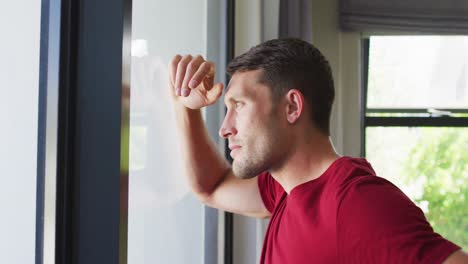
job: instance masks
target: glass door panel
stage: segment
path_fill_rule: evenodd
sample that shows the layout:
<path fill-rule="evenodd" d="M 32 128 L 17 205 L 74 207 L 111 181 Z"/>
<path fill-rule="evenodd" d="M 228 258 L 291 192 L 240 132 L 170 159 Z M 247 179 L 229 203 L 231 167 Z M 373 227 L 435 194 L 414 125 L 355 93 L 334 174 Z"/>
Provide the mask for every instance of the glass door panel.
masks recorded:
<path fill-rule="evenodd" d="M 132 54 L 130 100 L 129 153 L 128 258 L 128 264 L 145 263 L 202 263 L 204 248 L 204 220 L 204 207 L 191 193 L 182 173 L 173 108 L 168 96 L 168 63 L 175 54 L 200 54 L 206 58 L 207 42 L 206 22 L 207 15 L 206 0 L 178 0 L 174 1 L 154 0 L 133 0 L 132 20 Z"/>

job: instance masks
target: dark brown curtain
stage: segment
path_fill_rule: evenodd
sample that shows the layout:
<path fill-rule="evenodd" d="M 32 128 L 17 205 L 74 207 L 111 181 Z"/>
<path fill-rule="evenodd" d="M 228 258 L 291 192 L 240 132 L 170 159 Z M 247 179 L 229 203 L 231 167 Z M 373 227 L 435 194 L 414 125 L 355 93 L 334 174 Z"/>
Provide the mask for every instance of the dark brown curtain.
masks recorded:
<path fill-rule="evenodd" d="M 312 33 L 311 4 L 312 0 L 280 0 L 279 19 L 279 37 L 295 37 L 300 38 L 309 42 L 312 42 Z"/>

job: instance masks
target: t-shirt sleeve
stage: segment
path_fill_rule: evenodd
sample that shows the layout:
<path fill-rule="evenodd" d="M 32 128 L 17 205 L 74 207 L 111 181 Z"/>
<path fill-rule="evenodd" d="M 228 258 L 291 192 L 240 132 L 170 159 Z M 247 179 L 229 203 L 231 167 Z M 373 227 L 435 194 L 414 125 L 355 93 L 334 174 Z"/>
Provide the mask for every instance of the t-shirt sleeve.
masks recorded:
<path fill-rule="evenodd" d="M 267 172 L 262 172 L 264 173 L 259 174 L 257 178 L 258 178 L 258 184 L 259 190 L 263 203 L 270 213 L 273 213 L 276 204 L 276 200 L 278 196 L 279 187 L 279 183 L 277 183 L 275 179 L 271 176 L 271 174 Z"/>
<path fill-rule="evenodd" d="M 445 239 L 434 231 L 426 219 L 423 212 L 404 194 L 395 186 L 386 180 L 376 176 L 362 176 L 345 185 L 338 194 L 339 206 L 337 216 L 337 226 L 338 254 L 343 263 L 411 263 L 440 264 L 451 254 L 460 249 L 460 247 Z"/>

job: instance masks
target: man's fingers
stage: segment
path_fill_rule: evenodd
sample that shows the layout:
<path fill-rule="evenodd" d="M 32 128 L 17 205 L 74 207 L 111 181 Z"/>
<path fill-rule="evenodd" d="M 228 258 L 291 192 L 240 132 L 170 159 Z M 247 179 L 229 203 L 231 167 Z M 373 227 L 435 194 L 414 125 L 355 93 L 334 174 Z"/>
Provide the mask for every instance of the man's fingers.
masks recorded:
<path fill-rule="evenodd" d="M 204 61 L 199 67 L 196 73 L 194 74 L 189 83 L 189 87 L 192 88 L 192 89 L 197 87 L 203 80 L 206 76 L 212 72 L 214 73 L 214 66 L 212 62 L 210 61 Z M 207 89 L 210 89 L 212 87 L 207 87 Z"/>
<path fill-rule="evenodd" d="M 193 57 L 190 55 L 180 56 L 182 55 L 176 55 L 171 61 L 169 65 L 170 69 L 169 70 L 171 84 L 175 90 L 175 94 L 178 96 L 182 96 L 186 97 L 190 94 L 191 90 L 195 88 L 203 82 L 206 82 L 205 86 L 213 86 L 212 82 L 214 78 L 214 66 L 213 62 L 209 61 L 205 61 L 203 57 L 200 55 Z M 209 91 L 212 87 L 206 87 Z"/>
<path fill-rule="evenodd" d="M 182 83 L 183 83 L 186 72 L 187 67 L 189 62 L 192 60 L 192 56 L 190 55 L 185 55 L 179 62 L 177 65 L 176 77 L 175 78 L 175 83 L 174 83 L 176 91 L 176 95 L 180 96 L 181 94 Z"/>
<path fill-rule="evenodd" d="M 210 103 L 211 104 L 215 103 L 222 94 L 224 85 L 222 83 L 218 83 L 213 86 L 213 87 L 208 93 L 207 95 Z"/>
<path fill-rule="evenodd" d="M 182 58 L 182 56 L 178 54 L 176 55 L 175 55 L 169 64 L 169 68 L 170 80 L 171 85 L 175 87 L 175 78 L 177 70 L 177 66 L 180 61 Z"/>
<path fill-rule="evenodd" d="M 188 63 L 185 74 L 184 79 L 181 86 L 182 91 L 181 92 L 183 96 L 187 96 L 190 94 L 190 90 L 189 83 L 192 78 L 192 77 L 198 70 L 200 66 L 204 61 L 203 57 L 201 55 L 197 55 Z"/>

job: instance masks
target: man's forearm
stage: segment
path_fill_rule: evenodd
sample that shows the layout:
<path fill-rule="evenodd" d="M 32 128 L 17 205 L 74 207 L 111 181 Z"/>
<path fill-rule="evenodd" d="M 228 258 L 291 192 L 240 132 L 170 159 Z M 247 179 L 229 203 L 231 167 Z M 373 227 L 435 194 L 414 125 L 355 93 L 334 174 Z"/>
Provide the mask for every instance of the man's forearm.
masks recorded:
<path fill-rule="evenodd" d="M 186 176 L 187 174 L 189 184 L 194 192 L 202 198 L 206 198 L 210 196 L 229 169 L 229 165 L 225 159 L 218 152 L 214 143 L 211 139 L 205 126 L 200 110 L 193 110 L 181 105 L 176 105 L 176 116 L 181 148 L 181 155 L 180 163 L 184 166 Z"/>
<path fill-rule="evenodd" d="M 468 263 L 468 254 L 465 252 L 461 250 L 458 250 L 447 258 L 443 263 L 444 264 L 464 264 Z"/>

